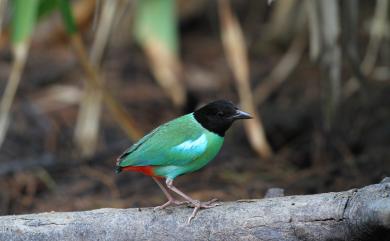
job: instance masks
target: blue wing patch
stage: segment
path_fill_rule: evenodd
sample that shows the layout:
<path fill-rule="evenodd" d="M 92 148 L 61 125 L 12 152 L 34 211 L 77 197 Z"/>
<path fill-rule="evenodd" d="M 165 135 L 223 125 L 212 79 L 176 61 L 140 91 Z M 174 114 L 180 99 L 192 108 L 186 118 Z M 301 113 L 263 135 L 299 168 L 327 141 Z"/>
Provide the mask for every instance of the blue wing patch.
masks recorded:
<path fill-rule="evenodd" d="M 178 154 L 182 153 L 185 155 L 192 156 L 196 156 L 200 155 L 206 150 L 208 141 L 205 134 L 203 134 L 194 140 L 188 140 L 182 143 L 171 148 L 171 151 Z"/>

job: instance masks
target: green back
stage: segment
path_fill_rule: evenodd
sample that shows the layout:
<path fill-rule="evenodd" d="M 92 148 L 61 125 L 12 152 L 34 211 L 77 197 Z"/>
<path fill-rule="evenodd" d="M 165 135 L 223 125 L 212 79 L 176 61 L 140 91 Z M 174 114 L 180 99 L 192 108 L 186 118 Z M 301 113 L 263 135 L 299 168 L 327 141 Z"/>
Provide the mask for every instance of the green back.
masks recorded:
<path fill-rule="evenodd" d="M 160 126 L 141 139 L 127 150 L 119 159 L 119 166 L 154 166 L 157 175 L 173 178 L 184 173 L 194 171 L 207 164 L 219 151 L 223 142 L 223 138 L 209 131 L 201 126 L 195 119 L 192 113 L 173 120 Z"/>

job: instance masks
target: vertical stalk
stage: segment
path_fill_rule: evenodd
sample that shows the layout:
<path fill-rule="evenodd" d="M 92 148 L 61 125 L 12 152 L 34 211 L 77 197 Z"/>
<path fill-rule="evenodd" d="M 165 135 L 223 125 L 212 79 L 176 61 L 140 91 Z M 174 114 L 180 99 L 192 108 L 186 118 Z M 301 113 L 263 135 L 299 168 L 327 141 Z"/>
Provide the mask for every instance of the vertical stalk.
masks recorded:
<path fill-rule="evenodd" d="M 10 115 L 10 111 L 18 86 L 20 82 L 23 71 L 28 54 L 29 45 L 29 41 L 26 41 L 13 46 L 13 53 L 14 59 L 12 65 L 10 76 L 0 102 L 0 146 L 1 146 L 5 138 L 6 133 L 8 129 Z"/>
<path fill-rule="evenodd" d="M 307 0 L 306 5 L 309 19 L 310 39 L 310 48 L 311 58 L 314 60 L 319 59 L 323 79 L 322 82 L 324 123 L 327 130 L 330 130 L 341 96 L 341 49 L 338 40 L 340 32 L 339 12 L 338 3 L 336 0 L 329 0 L 325 1 L 317 0 Z"/>
<path fill-rule="evenodd" d="M 13 56 L 14 56 L 10 76 L 0 102 L 0 146 L 1 146 L 5 138 L 8 127 L 11 107 L 19 84 L 25 64 L 27 58 L 30 40 L 30 36 L 35 25 L 39 0 L 31 0 L 27 1 L 23 0 L 13 0 L 11 5 L 12 9 L 11 24 L 11 36 Z"/>
<path fill-rule="evenodd" d="M 85 88 L 83 99 L 82 99 L 75 130 L 75 141 L 79 147 L 83 156 L 90 156 L 95 152 L 97 145 L 102 99 L 102 90 L 87 84 Z M 96 70 L 100 69 L 100 65 L 103 54 L 108 41 L 113 21 L 117 7 L 118 0 L 104 0 L 101 14 L 99 14 L 100 20 L 97 26 L 97 30 L 91 50 L 91 53 L 89 58 L 91 63 Z M 102 79 L 102 87 L 104 87 L 104 79 Z"/>
<path fill-rule="evenodd" d="M 143 48 L 148 58 L 152 72 L 159 84 L 170 98 L 173 104 L 177 107 L 181 107 L 185 104 L 186 98 L 186 93 L 185 86 L 182 80 L 182 68 L 178 53 L 179 46 L 178 41 L 177 24 L 177 20 L 175 8 L 176 4 L 174 0 L 166 0 L 162 1 L 150 0 L 137 1 L 137 9 L 135 19 L 135 36 L 137 40 Z"/>
<path fill-rule="evenodd" d="M 237 19 L 233 14 L 228 0 L 219 0 L 219 13 L 222 30 L 222 40 L 226 56 L 229 64 L 232 69 L 235 78 L 241 104 L 243 108 L 251 113 L 254 118 L 252 120 L 244 122 L 244 126 L 252 148 L 263 158 L 269 158 L 272 154 L 272 149 L 268 143 L 260 116 L 255 106 L 250 84 L 249 73 L 249 63 L 243 34 Z"/>
<path fill-rule="evenodd" d="M 143 134 L 134 126 L 136 126 L 134 122 L 122 105 L 118 103 L 111 93 L 107 89 L 101 93 L 103 93 L 103 99 L 109 110 L 112 112 L 113 116 L 119 124 L 129 137 L 135 140 L 140 138 Z M 103 90 L 102 80 L 100 78 L 98 74 L 90 62 L 83 43 L 79 34 L 75 34 L 71 36 L 71 43 L 74 48 L 80 62 L 83 68 L 87 75 L 86 79 L 90 85 L 97 89 Z"/>

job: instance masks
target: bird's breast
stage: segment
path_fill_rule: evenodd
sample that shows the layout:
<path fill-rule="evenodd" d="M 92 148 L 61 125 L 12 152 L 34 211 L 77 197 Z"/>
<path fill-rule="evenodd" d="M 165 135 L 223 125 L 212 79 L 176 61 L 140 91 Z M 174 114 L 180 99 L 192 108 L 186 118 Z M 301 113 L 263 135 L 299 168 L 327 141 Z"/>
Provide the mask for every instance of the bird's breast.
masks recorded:
<path fill-rule="evenodd" d="M 217 155 L 221 148 L 224 140 L 224 138 L 217 135 L 211 132 L 209 132 L 204 134 L 207 141 L 207 146 L 204 152 L 192 163 L 192 167 L 196 170 L 202 167 L 211 161 Z"/>

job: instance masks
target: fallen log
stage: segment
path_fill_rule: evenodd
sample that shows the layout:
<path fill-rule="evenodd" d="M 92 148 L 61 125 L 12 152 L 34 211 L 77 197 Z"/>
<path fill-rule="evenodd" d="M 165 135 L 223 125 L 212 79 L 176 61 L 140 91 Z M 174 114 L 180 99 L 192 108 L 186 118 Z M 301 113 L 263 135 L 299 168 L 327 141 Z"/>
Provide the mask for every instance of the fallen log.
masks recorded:
<path fill-rule="evenodd" d="M 57 212 L 0 217 L 0 240 L 12 241 L 95 240 L 226 240 L 261 240 L 284 241 L 307 240 L 313 241 L 338 240 L 390 240 L 390 183 L 388 177 L 380 183 L 349 191 L 297 196 L 277 197 L 255 200 L 240 200 L 233 202 L 226 202 L 215 208 L 200 211 L 194 220 L 187 226 L 186 221 L 192 210 L 183 206 L 168 208 L 164 210 L 155 211 L 151 208 L 112 209 L 108 208 L 89 211 L 73 212 Z"/>

